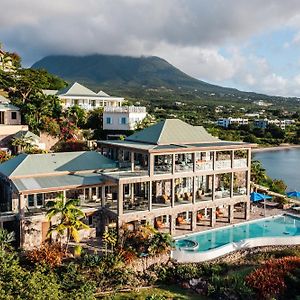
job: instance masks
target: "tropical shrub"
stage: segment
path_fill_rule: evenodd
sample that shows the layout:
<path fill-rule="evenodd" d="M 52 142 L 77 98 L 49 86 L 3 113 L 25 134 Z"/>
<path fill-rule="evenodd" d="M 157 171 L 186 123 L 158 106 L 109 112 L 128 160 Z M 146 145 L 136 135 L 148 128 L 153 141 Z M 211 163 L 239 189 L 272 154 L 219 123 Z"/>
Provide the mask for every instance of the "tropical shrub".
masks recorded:
<path fill-rule="evenodd" d="M 32 263 L 45 264 L 53 268 L 58 266 L 61 265 L 63 257 L 64 257 L 65 253 L 60 244 L 58 243 L 53 243 L 51 244 L 47 243 L 38 248 L 37 248 L 27 251 L 26 254 L 27 259 Z"/>
<path fill-rule="evenodd" d="M 246 277 L 246 281 L 250 287 L 254 289 L 257 293 L 260 299 L 267 299 L 278 296 L 284 292 L 286 287 L 285 278 L 288 274 L 290 272 L 295 269 L 300 267 L 300 258 L 291 256 L 278 259 L 274 259 L 267 261 L 264 265 L 259 268 L 255 270 Z"/>

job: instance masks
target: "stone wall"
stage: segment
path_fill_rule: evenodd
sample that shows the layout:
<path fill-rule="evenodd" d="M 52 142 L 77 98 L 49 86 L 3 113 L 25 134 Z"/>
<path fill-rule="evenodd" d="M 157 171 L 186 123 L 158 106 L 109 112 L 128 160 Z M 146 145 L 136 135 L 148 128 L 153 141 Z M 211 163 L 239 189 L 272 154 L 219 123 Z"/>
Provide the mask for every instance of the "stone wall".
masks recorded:
<path fill-rule="evenodd" d="M 158 255 L 151 257 L 145 257 L 136 259 L 128 265 L 135 271 L 138 272 L 143 272 L 153 265 L 159 264 L 157 265 L 165 264 L 169 261 L 170 257 L 170 253 L 166 253 L 164 254 Z"/>

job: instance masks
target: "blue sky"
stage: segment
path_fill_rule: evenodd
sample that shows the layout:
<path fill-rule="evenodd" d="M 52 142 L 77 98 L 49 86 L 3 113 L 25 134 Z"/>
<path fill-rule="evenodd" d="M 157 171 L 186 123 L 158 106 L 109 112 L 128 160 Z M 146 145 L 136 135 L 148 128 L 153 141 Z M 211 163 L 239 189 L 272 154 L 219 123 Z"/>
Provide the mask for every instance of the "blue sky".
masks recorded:
<path fill-rule="evenodd" d="M 300 0 L 294 0 L 246 0 L 92 0 L 1 0 L 1 9 L 6 12 L 0 17 L 0 39 L 5 49 L 18 52 L 23 58 L 24 65 L 29 66 L 46 55 L 59 54 L 84 55 L 98 53 L 140 56 L 141 55 L 156 55 L 165 59 L 185 72 L 199 79 L 216 84 L 238 88 L 242 90 L 259 92 L 273 95 L 294 96 L 300 97 Z"/>

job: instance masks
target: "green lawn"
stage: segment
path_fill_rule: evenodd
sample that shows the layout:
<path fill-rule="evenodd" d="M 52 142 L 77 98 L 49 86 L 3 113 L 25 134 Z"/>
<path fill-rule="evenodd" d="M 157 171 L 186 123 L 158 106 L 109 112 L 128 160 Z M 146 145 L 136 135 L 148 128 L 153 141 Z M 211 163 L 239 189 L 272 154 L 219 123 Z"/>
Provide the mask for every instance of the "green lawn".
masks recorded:
<path fill-rule="evenodd" d="M 183 289 L 178 286 L 174 285 L 169 285 L 167 286 L 161 286 L 157 288 L 145 289 L 138 292 L 119 293 L 99 298 L 103 299 L 108 300 L 129 300 L 133 299 L 140 300 L 144 300 L 148 297 L 156 295 L 159 300 L 158 296 L 164 297 L 163 299 L 167 299 L 190 300 L 209 300 L 209 298 L 199 295 L 188 290 Z M 157 299 L 154 297 L 149 299 L 153 300 Z"/>

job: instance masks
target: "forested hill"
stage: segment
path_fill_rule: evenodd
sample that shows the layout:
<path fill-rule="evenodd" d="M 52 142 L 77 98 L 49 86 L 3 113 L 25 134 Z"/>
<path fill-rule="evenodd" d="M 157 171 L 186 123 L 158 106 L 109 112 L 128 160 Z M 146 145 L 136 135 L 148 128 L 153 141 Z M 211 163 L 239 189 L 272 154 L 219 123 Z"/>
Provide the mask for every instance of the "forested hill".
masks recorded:
<path fill-rule="evenodd" d="M 51 73 L 61 77 L 69 82 L 77 81 L 95 89 L 106 87 L 119 89 L 123 87 L 124 89 L 133 88 L 165 88 L 175 90 L 185 90 L 196 91 L 199 93 L 215 93 L 219 95 L 229 95 L 234 97 L 269 99 L 271 97 L 254 93 L 242 92 L 235 89 L 222 87 L 204 82 L 196 79 L 184 73 L 163 59 L 155 56 L 147 57 L 136 57 L 104 55 L 76 56 L 60 55 L 48 56 L 33 64 L 32 68 L 41 68 L 45 69 Z"/>

